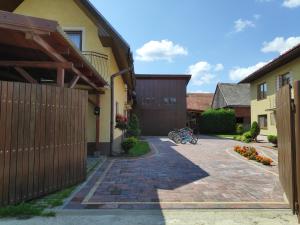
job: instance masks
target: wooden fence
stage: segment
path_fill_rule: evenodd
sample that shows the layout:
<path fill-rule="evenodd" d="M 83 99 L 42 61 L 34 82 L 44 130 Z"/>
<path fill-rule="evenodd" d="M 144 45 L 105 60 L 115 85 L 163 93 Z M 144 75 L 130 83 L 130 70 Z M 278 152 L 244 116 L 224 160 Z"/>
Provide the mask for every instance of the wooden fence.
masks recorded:
<path fill-rule="evenodd" d="M 4 205 L 13 204 L 38 197 L 75 184 L 84 180 L 86 175 L 85 165 L 86 159 L 86 142 L 85 133 L 88 96 L 85 91 L 57 87 L 46 85 L 29 84 L 13 82 L 8 82 L 2 81 L 0 84 L 0 94 L 1 98 L 0 109 L 0 205 Z"/>
<path fill-rule="evenodd" d="M 292 98 L 291 87 L 287 85 L 283 87 L 277 92 L 276 99 L 276 116 L 277 120 L 278 142 L 279 177 L 282 185 L 285 192 L 291 208 L 298 216 L 298 220 L 300 218 L 299 213 L 299 209 L 300 195 L 297 193 L 300 193 L 300 123 L 300 81 L 295 81 L 294 84 L 294 94 L 293 92 L 294 99 Z"/>

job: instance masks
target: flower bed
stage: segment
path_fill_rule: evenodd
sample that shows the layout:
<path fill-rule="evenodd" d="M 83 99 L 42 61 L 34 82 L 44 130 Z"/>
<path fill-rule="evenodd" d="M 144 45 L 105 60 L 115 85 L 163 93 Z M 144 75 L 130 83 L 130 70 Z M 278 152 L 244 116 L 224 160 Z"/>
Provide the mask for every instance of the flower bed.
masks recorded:
<path fill-rule="evenodd" d="M 244 146 L 243 147 L 239 146 L 235 146 L 233 150 L 246 158 L 250 160 L 254 160 L 265 165 L 271 166 L 273 160 L 267 157 L 260 155 L 254 147 L 250 147 Z"/>

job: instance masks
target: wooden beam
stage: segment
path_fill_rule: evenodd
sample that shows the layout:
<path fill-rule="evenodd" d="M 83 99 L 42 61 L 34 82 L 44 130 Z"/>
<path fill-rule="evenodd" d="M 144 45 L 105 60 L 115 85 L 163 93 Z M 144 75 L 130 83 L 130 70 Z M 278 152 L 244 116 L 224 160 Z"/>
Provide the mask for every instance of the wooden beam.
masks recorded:
<path fill-rule="evenodd" d="M 74 88 L 80 78 L 77 74 L 76 76 L 74 76 L 69 85 L 69 88 Z"/>
<path fill-rule="evenodd" d="M 87 83 L 92 87 L 97 90 L 99 88 L 93 83 L 79 71 L 77 68 L 73 67 L 72 70 L 72 71 Z"/>
<path fill-rule="evenodd" d="M 39 45 L 44 52 L 55 61 L 63 62 L 67 62 L 67 60 L 62 56 L 51 46 L 43 39 L 38 35 L 28 32 L 27 31 L 26 36 L 25 34 L 26 39 L 30 39 L 34 41 L 35 43 Z"/>
<path fill-rule="evenodd" d="M 24 79 L 30 83 L 38 83 L 29 73 L 22 68 L 18 67 L 15 67 L 15 69 Z"/>
<path fill-rule="evenodd" d="M 31 33 L 26 33 L 26 38 L 32 40 L 41 47 L 44 52 L 45 53 L 54 60 L 60 62 L 67 62 L 67 60 L 62 56 L 58 53 L 57 54 L 56 50 L 52 47 L 44 40 L 39 36 Z M 98 89 L 98 87 L 85 76 L 76 68 L 74 67 L 73 66 L 72 71 L 82 79 L 88 84 L 95 89 Z"/>
<path fill-rule="evenodd" d="M 96 101 L 95 101 L 89 97 L 88 98 L 88 102 L 92 104 L 93 106 L 97 106 L 97 105 Z"/>
<path fill-rule="evenodd" d="M 69 62 L 59 62 L 41 61 L 0 61 L 0 67 L 21 67 L 36 68 L 40 68 L 53 69 L 58 68 L 71 69 L 73 68 L 73 64 Z"/>
<path fill-rule="evenodd" d="M 57 71 L 57 78 L 56 82 L 57 80 L 57 85 L 60 87 L 64 87 L 64 83 L 65 71 L 63 68 L 58 68 Z"/>

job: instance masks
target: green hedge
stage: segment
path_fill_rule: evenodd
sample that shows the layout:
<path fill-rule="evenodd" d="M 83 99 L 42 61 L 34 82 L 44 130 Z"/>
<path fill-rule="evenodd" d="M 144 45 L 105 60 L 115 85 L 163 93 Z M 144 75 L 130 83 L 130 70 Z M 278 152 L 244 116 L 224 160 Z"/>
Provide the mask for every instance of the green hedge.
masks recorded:
<path fill-rule="evenodd" d="M 234 110 L 230 109 L 209 109 L 202 113 L 199 126 L 200 126 L 199 129 L 201 133 L 215 134 L 219 133 L 228 134 L 235 133 L 236 125 L 235 113 Z"/>

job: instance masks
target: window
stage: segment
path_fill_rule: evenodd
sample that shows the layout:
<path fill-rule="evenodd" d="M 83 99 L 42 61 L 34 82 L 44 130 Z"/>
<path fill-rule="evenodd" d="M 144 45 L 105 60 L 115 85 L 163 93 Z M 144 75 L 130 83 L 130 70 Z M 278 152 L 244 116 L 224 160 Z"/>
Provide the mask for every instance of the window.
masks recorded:
<path fill-rule="evenodd" d="M 257 95 L 257 99 L 259 100 L 266 99 L 267 97 L 267 84 L 265 83 L 261 83 L 263 84 L 258 85 Z"/>
<path fill-rule="evenodd" d="M 168 97 L 164 97 L 163 100 L 165 104 L 169 104 L 169 98 Z"/>
<path fill-rule="evenodd" d="M 286 85 L 292 85 L 292 77 L 291 73 L 288 73 L 281 75 L 277 77 L 277 81 L 276 81 L 277 83 L 276 88 L 277 86 L 277 90 L 282 87 Z"/>
<path fill-rule="evenodd" d="M 261 129 L 267 129 L 268 124 L 267 119 L 267 115 L 259 115 L 258 118 L 258 123 Z"/>
<path fill-rule="evenodd" d="M 82 50 L 82 31 L 65 31 L 65 33 L 66 33 L 68 37 L 78 49 Z"/>
<path fill-rule="evenodd" d="M 171 105 L 172 104 L 176 104 L 177 100 L 175 97 L 171 97 L 170 100 Z"/>

